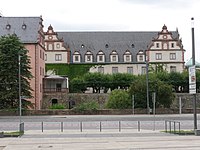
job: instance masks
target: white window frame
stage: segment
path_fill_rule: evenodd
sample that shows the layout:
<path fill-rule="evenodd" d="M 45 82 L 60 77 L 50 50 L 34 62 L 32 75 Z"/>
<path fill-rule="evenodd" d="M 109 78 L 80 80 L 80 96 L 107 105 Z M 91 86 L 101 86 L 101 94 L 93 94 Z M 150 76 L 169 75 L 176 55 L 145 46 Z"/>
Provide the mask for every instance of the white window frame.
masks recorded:
<path fill-rule="evenodd" d="M 127 73 L 132 74 L 133 74 L 133 67 L 127 67 Z"/>
<path fill-rule="evenodd" d="M 141 74 L 146 74 L 146 68 L 147 67 L 143 66 L 141 68 Z"/>
<path fill-rule="evenodd" d="M 98 72 L 100 73 L 104 73 L 104 67 L 100 66 L 98 68 Z"/>
<path fill-rule="evenodd" d="M 62 54 L 55 54 L 55 61 L 62 61 Z"/>
<path fill-rule="evenodd" d="M 113 75 L 114 73 L 118 73 L 118 67 L 112 67 L 112 71 Z"/>
<path fill-rule="evenodd" d="M 170 72 L 176 72 L 177 68 L 176 66 L 170 66 Z"/>
<path fill-rule="evenodd" d="M 155 58 L 156 56 L 156 60 L 162 60 L 162 53 L 156 53 L 155 56 L 156 54 Z"/>
<path fill-rule="evenodd" d="M 176 60 L 176 53 L 170 53 L 170 60 Z"/>

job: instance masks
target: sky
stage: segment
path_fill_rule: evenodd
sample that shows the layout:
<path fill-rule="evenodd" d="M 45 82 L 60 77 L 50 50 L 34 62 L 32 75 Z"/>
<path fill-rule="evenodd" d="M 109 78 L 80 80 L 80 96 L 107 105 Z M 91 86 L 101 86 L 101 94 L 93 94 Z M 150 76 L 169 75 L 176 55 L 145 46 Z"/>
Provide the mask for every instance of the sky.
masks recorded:
<path fill-rule="evenodd" d="M 196 61 L 200 62 L 200 17 L 199 13 L 200 5 L 200 0 L 130 0 L 60 0 L 56 1 L 50 0 L 34 0 L 30 1 L 24 0 L 5 0 L 1 1 L 0 10 L 1 15 L 6 17 L 23 16 L 42 16 L 43 20 L 44 30 L 45 32 L 51 23 L 55 31 L 156 31 L 160 32 L 164 24 L 166 25 L 169 31 L 175 31 L 178 29 L 185 51 L 185 63 L 192 57 L 192 45 L 191 18 L 194 17 L 194 21 L 195 49 Z"/>

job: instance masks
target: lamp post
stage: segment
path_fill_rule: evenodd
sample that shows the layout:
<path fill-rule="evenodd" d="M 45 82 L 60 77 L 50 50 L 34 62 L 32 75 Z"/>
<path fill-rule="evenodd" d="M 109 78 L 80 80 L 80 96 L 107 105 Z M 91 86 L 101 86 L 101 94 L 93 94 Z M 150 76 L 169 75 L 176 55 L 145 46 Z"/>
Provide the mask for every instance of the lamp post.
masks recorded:
<path fill-rule="evenodd" d="M 20 67 L 18 69 L 19 73 L 18 71 L 19 85 L 19 120 L 21 125 L 22 108 L 20 107 L 22 107 L 21 96 L 21 55 L 18 55 L 18 63 L 19 63 L 18 67 Z"/>
<path fill-rule="evenodd" d="M 191 25 L 192 39 L 192 66 L 196 67 L 195 66 L 195 46 L 194 31 L 194 19 L 192 16 L 191 21 Z M 197 128 L 197 119 L 196 104 L 196 93 L 195 95 L 196 91 L 193 95 L 194 97 L 193 102 L 193 106 L 194 120 L 194 130 L 198 129 Z"/>
<path fill-rule="evenodd" d="M 149 64 L 148 63 L 147 56 L 146 52 L 147 54 L 147 49 L 145 52 L 145 56 L 146 70 L 146 91 L 147 105 L 147 114 L 150 114 L 149 101 L 149 84 L 148 80 L 149 80 L 148 70 L 148 66 Z"/>

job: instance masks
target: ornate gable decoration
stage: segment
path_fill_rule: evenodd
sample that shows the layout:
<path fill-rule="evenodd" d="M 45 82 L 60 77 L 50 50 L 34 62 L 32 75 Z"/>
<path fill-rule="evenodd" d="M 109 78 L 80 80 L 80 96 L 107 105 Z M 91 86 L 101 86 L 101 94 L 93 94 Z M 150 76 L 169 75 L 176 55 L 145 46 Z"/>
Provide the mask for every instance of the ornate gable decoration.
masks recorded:
<path fill-rule="evenodd" d="M 181 39 L 180 41 L 178 31 L 176 31 L 177 35 L 177 37 L 173 37 L 172 34 L 172 32 L 169 32 L 166 25 L 165 24 L 162 28 L 162 31 L 157 34 L 159 35 L 155 38 L 153 38 L 152 43 L 150 45 L 149 49 L 154 50 L 162 50 L 177 49 L 182 49 Z"/>

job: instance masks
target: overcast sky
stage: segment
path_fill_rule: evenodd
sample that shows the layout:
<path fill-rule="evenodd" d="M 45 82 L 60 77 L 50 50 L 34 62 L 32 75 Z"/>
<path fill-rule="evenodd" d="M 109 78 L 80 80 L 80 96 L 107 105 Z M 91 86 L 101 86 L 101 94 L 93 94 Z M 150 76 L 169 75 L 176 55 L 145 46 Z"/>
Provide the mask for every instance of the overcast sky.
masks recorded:
<path fill-rule="evenodd" d="M 163 25 L 165 24 L 168 28 L 169 31 L 175 31 L 177 27 L 183 42 L 184 48 L 186 50 L 185 57 L 185 61 L 191 58 L 192 54 L 191 25 L 191 17 L 194 17 L 195 41 L 196 60 L 200 63 L 200 17 L 199 13 L 200 5 L 200 0 L 130 0 L 59 0 L 55 1 L 49 0 L 34 0 L 30 1 L 26 0 L 2 0 L 0 6 L 0 13 L 4 16 L 38 16 L 42 15 L 44 27 L 45 32 L 51 23 L 55 31 L 161 31 Z"/>

